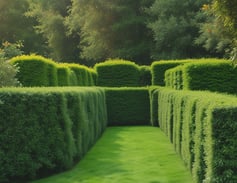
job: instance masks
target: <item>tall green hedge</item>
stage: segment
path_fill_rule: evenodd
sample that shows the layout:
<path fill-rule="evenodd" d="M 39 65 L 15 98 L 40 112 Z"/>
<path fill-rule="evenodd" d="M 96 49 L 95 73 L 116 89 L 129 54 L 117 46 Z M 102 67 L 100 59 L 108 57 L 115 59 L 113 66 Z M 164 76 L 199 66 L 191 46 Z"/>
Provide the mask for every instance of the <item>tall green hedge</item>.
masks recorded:
<path fill-rule="evenodd" d="M 40 56 L 32 55 L 30 56 L 25 55 L 21 56 L 18 56 L 11 59 L 10 63 L 18 66 L 19 67 L 19 71 L 16 76 L 23 86 L 57 86 L 58 81 L 57 76 L 57 70 L 56 63 L 49 59 Z"/>
<path fill-rule="evenodd" d="M 153 98 L 153 100 L 158 100 L 158 119 L 160 127 L 168 136 L 174 145 L 175 149 L 181 156 L 187 166 L 190 170 L 196 182 L 199 183 L 203 182 L 212 183 L 237 182 L 237 171 L 236 167 L 237 161 L 237 144 L 236 140 L 237 136 L 237 98 L 234 96 L 224 95 L 206 92 L 182 91 L 168 89 L 159 87 L 161 88 L 157 88 L 158 98 Z"/>
<path fill-rule="evenodd" d="M 152 63 L 151 67 L 152 81 L 152 85 L 166 86 L 165 85 L 165 80 L 164 82 L 165 76 L 165 71 L 172 68 L 178 66 L 186 63 L 192 61 L 195 61 L 191 59 L 187 60 L 189 59 L 185 60 L 174 60 L 160 61 L 156 61 Z"/>
<path fill-rule="evenodd" d="M 38 178 L 56 172 L 62 171 L 72 167 L 76 161 L 80 160 L 82 157 L 100 136 L 107 125 L 107 115 L 104 90 L 97 88 L 81 88 L 36 88 L 2 89 L 0 92 L 0 166 L 0 182 L 17 182 L 21 180 L 25 182 L 30 179 Z"/>
<path fill-rule="evenodd" d="M 94 77 L 95 79 L 94 72 L 90 71 L 93 70 L 88 68 L 88 67 L 82 65 L 76 64 L 63 64 L 69 67 L 72 71 L 74 71 L 75 74 L 77 78 L 77 85 L 80 86 L 94 86 L 95 84 Z"/>
<path fill-rule="evenodd" d="M 151 77 L 152 79 L 151 72 L 151 67 L 149 66 L 143 65 L 139 67 L 140 73 L 140 86 L 150 86 L 151 84 Z"/>
<path fill-rule="evenodd" d="M 149 92 L 147 88 L 137 88 L 130 87 L 126 88 L 106 88 L 106 99 L 108 115 L 108 124 L 112 126 L 121 125 L 149 125 L 150 113 L 150 111 Z"/>
<path fill-rule="evenodd" d="M 115 87 L 129 87 L 140 86 L 139 79 L 140 77 L 139 66 L 134 63 L 130 61 L 120 60 L 109 60 L 104 62 L 96 64 L 94 68 L 97 72 L 98 76 L 98 83 L 96 83 L 100 86 Z"/>
<path fill-rule="evenodd" d="M 222 60 L 210 60 L 206 59 L 206 61 L 203 61 L 188 63 L 166 71 L 166 86 L 177 89 L 198 90 L 207 90 L 221 92 L 236 93 L 237 89 L 237 70 L 230 61 Z"/>
<path fill-rule="evenodd" d="M 62 64 L 58 64 L 57 67 L 58 82 L 58 86 L 69 86 L 71 85 L 70 80 L 70 76 L 71 72 L 73 72 L 70 68 Z"/>

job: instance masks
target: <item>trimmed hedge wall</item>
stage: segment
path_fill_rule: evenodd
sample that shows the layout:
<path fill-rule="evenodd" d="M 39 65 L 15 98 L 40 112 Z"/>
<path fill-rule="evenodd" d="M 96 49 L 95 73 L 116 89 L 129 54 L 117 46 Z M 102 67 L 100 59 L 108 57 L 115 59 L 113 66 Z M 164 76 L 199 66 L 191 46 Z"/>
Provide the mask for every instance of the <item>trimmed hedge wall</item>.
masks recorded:
<path fill-rule="evenodd" d="M 188 63 L 166 71 L 165 76 L 166 86 L 176 89 L 197 90 L 205 90 L 216 91 L 221 92 L 236 93 L 237 89 L 237 69 L 233 66 L 231 62 L 226 60 L 210 60 L 206 59 L 206 61 L 202 61 L 190 63 Z"/>
<path fill-rule="evenodd" d="M 67 64 L 57 63 L 49 59 L 47 59 L 41 56 L 31 55 L 32 56 L 26 55 L 22 56 L 18 56 L 10 60 L 11 64 L 16 65 L 20 68 L 16 76 L 23 85 L 24 86 L 81 86 L 95 86 L 97 78 L 97 74 L 95 70 L 82 65 L 76 64 Z"/>
<path fill-rule="evenodd" d="M 170 140 L 174 145 L 175 149 L 181 156 L 185 163 L 192 173 L 196 183 L 202 183 L 200 182 L 212 183 L 237 182 L 237 171 L 236 167 L 237 163 L 237 118 L 237 98 L 233 96 L 224 95 L 206 92 L 181 91 L 164 88 L 157 88 L 158 98 L 153 97 L 153 100 L 158 100 L 158 115 L 153 113 L 153 115 L 158 117 L 160 127 L 168 136 Z"/>
<path fill-rule="evenodd" d="M 120 60 L 109 60 L 104 62 L 96 64 L 94 67 L 97 72 L 98 76 L 98 86 L 117 87 L 129 87 L 140 86 L 139 79 L 140 77 L 139 66 L 134 63 L 130 61 Z"/>
<path fill-rule="evenodd" d="M 151 67 L 152 81 L 152 85 L 166 86 L 165 85 L 165 80 L 164 82 L 165 76 L 165 71 L 172 68 L 182 64 L 184 64 L 191 61 L 196 61 L 191 59 L 189 60 L 174 60 L 160 61 L 156 61 L 152 63 Z"/>
<path fill-rule="evenodd" d="M 105 89 L 106 93 L 106 99 L 108 115 L 108 125 L 112 126 L 121 125 L 149 125 L 150 114 L 150 110 L 149 93 L 148 88 L 134 88 L 130 87 L 132 88 L 107 88 Z"/>
<path fill-rule="evenodd" d="M 31 88 L 9 89 L 1 89 L 0 94 L 0 142 L 5 142 L 0 144 L 0 182 L 17 182 L 21 180 L 27 180 L 41 177 L 53 173 L 65 170 L 72 167 L 89 149 L 101 135 L 107 125 L 107 115 L 104 90 L 97 88 L 69 88 Z"/>
<path fill-rule="evenodd" d="M 94 86 L 95 84 L 94 80 L 95 76 L 94 77 L 95 73 L 91 71 L 92 70 L 87 67 L 82 65 L 76 64 L 65 64 L 67 63 L 63 64 L 67 66 L 73 71 L 74 71 L 75 74 L 77 78 L 77 85 L 80 86 Z"/>
<path fill-rule="evenodd" d="M 34 55 L 30 56 L 29 56 L 23 55 L 25 56 L 18 56 L 11 59 L 10 63 L 18 66 L 19 67 L 19 71 L 16 76 L 23 86 L 57 86 L 58 81 L 57 76 L 57 72 L 56 63 L 51 60 L 47 59 L 43 57 Z"/>

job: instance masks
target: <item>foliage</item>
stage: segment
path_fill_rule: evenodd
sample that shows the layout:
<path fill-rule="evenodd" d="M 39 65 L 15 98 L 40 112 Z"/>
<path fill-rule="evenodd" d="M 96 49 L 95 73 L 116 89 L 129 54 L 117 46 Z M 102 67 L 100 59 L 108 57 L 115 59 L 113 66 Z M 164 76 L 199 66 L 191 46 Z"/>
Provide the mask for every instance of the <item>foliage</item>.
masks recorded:
<path fill-rule="evenodd" d="M 50 59 L 41 56 L 33 55 L 25 55 L 12 58 L 10 62 L 13 65 L 17 65 L 19 68 L 19 72 L 17 73 L 17 77 L 24 86 L 94 86 L 96 81 L 96 75 L 94 70 L 85 66 L 77 64 L 69 64 L 67 63 L 63 64 L 61 63 L 59 64 Z"/>
<path fill-rule="evenodd" d="M 170 70 L 166 70 L 165 77 L 166 86 L 171 87 L 176 89 L 197 90 L 206 90 L 218 92 L 225 92 L 235 94 L 237 89 L 236 87 L 237 83 L 236 76 L 237 76 L 237 72 L 236 68 L 232 65 L 230 61 L 218 59 L 204 59 L 197 62 L 187 63 L 183 65 L 177 67 Z"/>
<path fill-rule="evenodd" d="M 150 112 L 149 93 L 147 88 L 130 88 L 132 87 L 125 88 L 121 87 L 123 88 L 106 88 L 106 100 L 108 115 L 108 125 L 112 126 L 123 125 L 148 125 L 149 123 L 150 116 Z"/>
<path fill-rule="evenodd" d="M 133 62 L 124 60 L 118 60 L 108 60 L 104 62 L 99 63 L 94 66 L 96 71 L 97 71 L 98 77 L 98 86 L 107 86 L 111 87 L 130 86 L 130 87 L 135 86 L 140 86 L 139 80 L 140 74 L 139 70 L 139 66 Z"/>
<path fill-rule="evenodd" d="M 27 10 L 29 6 L 28 1 L 29 0 L 12 0 L 10 1 L 1 1 L 0 4 L 0 19 L 1 23 L 0 28 L 0 44 L 5 42 L 8 41 L 14 43 L 18 43 L 16 42 L 21 41 L 24 45 L 24 47 L 22 47 L 22 51 L 27 54 L 34 52 L 34 53 L 45 54 L 45 52 L 47 52 L 46 48 L 45 41 L 40 34 L 36 34 L 33 27 L 35 26 L 35 21 L 33 18 L 27 17 L 24 14 Z"/>
<path fill-rule="evenodd" d="M 155 0 L 151 7 L 146 10 L 150 15 L 152 17 L 148 23 L 147 26 L 152 30 L 154 43 L 153 50 L 151 54 L 151 58 L 158 60 L 163 59 L 167 60 L 174 59 L 193 58 L 203 56 L 206 54 L 201 47 L 194 44 L 194 40 L 199 34 L 199 23 L 203 21 L 203 20 L 199 18 L 199 12 L 201 8 L 204 3 L 208 2 L 208 0 L 189 1 L 185 0 L 178 1 L 174 0 Z"/>
<path fill-rule="evenodd" d="M 202 45 L 208 50 L 219 53 L 222 55 L 225 54 L 225 56 L 232 57 L 232 61 L 236 59 L 236 52 L 237 42 L 236 38 L 237 34 L 236 27 L 237 27 L 236 12 L 237 7 L 235 2 L 233 1 L 225 1 L 213 0 L 212 3 L 206 4 L 204 4 L 202 9 L 203 13 L 206 17 L 206 22 L 203 23 L 200 27 L 200 31 L 201 35 L 200 36 L 196 41 L 197 43 Z"/>
<path fill-rule="evenodd" d="M 17 73 L 17 77 L 24 87 L 25 86 L 57 86 L 58 79 L 57 78 L 57 72 L 56 63 L 49 59 L 47 59 L 41 56 L 31 55 L 32 56 L 24 55 L 12 58 L 10 62 L 13 65 L 17 65 L 19 68 L 19 72 Z M 33 70 L 34 72 L 31 71 Z"/>
<path fill-rule="evenodd" d="M 100 1 L 88 0 L 90 1 L 80 0 L 73 0 L 70 12 L 71 12 L 67 20 L 67 24 L 72 32 L 77 32 L 81 37 L 80 47 L 82 51 L 81 53 L 82 59 L 91 60 L 95 63 L 101 60 L 106 60 L 110 58 L 119 58 L 129 60 L 133 60 L 139 63 L 145 63 L 149 62 L 150 39 L 149 30 L 146 28 L 145 24 L 147 17 L 142 8 L 150 5 L 151 1 L 146 1 L 140 0 L 136 2 L 132 0 L 126 1 L 115 0 L 110 2 L 104 0 Z"/>
<path fill-rule="evenodd" d="M 152 85 L 166 86 L 165 85 L 165 71 L 169 69 L 185 63 L 193 60 L 189 59 L 186 59 L 188 60 L 174 60 L 160 61 L 156 61 L 152 63 L 151 67 L 152 81 Z"/>
<path fill-rule="evenodd" d="M 54 60 L 66 62 L 74 61 L 78 61 L 79 51 L 77 48 L 78 41 L 80 40 L 78 36 L 74 34 L 68 36 L 67 32 L 67 28 L 65 24 L 65 20 L 68 15 L 68 8 L 71 4 L 71 0 L 63 0 L 57 1 L 53 0 L 49 1 L 47 0 L 43 0 L 39 1 L 29 0 L 29 9 L 27 13 L 26 12 L 27 16 L 33 18 L 37 20 L 37 26 L 35 26 L 37 32 L 43 36 L 47 41 L 48 45 L 50 49 L 50 55 Z"/>
<path fill-rule="evenodd" d="M 1 104 L 0 105 L 0 139 L 2 143 L 0 145 L 0 152 L 1 156 L 0 163 L 0 181 L 18 182 L 22 181 L 26 182 L 30 179 L 38 178 L 73 167 L 74 163 L 81 159 L 84 155 L 100 136 L 106 126 L 107 120 L 107 116 L 105 102 L 105 95 L 103 89 L 87 88 L 21 88 L 19 89 L 2 89 L 0 93 Z"/>
<path fill-rule="evenodd" d="M 214 182 L 218 183 L 227 182 L 235 182 L 237 179 L 237 174 L 235 165 L 236 163 L 236 150 L 237 145 L 235 139 L 237 135 L 236 130 L 237 126 L 236 123 L 237 101 L 235 96 L 222 95 L 208 92 L 202 92 L 180 91 L 163 88 L 157 88 L 158 92 L 158 118 L 160 127 L 168 136 L 178 154 L 180 154 L 184 162 L 191 171 L 195 182 L 205 182 L 209 183 Z"/>
<path fill-rule="evenodd" d="M 140 86 L 150 86 L 151 84 L 151 78 L 152 80 L 151 71 L 151 67 L 149 66 L 143 65 L 139 67 L 140 73 L 140 78 L 139 80 Z"/>

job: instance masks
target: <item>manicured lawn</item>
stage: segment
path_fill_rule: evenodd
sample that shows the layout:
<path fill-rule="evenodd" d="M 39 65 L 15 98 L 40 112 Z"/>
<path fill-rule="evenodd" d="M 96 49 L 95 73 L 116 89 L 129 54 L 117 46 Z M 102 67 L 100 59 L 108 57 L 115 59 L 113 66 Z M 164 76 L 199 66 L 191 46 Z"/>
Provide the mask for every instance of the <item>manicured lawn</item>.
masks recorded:
<path fill-rule="evenodd" d="M 98 142 L 96 144 L 88 153 L 83 160 L 71 170 L 42 180 L 34 181 L 34 183 L 191 183 L 193 182 L 190 174 L 182 162 L 179 156 L 175 153 L 172 145 L 167 138 L 159 128 L 151 127 L 109 127 Z"/>

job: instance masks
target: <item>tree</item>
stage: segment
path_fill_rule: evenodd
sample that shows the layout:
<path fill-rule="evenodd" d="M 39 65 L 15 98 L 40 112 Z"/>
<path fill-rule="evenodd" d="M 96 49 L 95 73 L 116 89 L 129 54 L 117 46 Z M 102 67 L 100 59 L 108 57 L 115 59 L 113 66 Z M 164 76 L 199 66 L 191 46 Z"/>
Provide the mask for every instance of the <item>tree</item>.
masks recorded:
<path fill-rule="evenodd" d="M 199 15 L 201 7 L 208 0 L 200 0 L 196 1 L 190 0 L 179 0 L 181 1 L 173 0 L 155 0 L 151 7 L 147 10 L 149 14 L 154 18 L 150 20 L 147 26 L 151 29 L 153 33 L 154 45 L 152 56 L 153 59 L 178 59 L 185 58 L 202 57 L 206 54 L 203 48 L 199 46 L 194 43 L 195 38 L 199 35 L 199 24 L 202 20 Z"/>
<path fill-rule="evenodd" d="M 227 56 L 232 56 L 233 60 L 236 59 L 237 55 L 237 2 L 228 0 L 223 1 L 217 0 L 213 0 L 212 2 L 203 6 L 203 11 L 207 18 L 206 19 L 207 21 L 202 24 L 200 30 L 201 34 L 199 38 L 197 40 L 198 43 L 203 45 L 207 50 L 212 50 L 210 51 L 221 53 L 222 55 L 227 54 Z"/>
<path fill-rule="evenodd" d="M 0 1 L 0 23 L 1 21 L 0 28 L 0 44 L 5 42 L 7 41 L 11 42 L 15 42 L 22 41 L 24 45 L 24 47 L 22 48 L 25 53 L 29 53 L 33 52 L 35 53 L 39 52 L 40 53 L 44 53 L 46 49 L 44 43 L 44 39 L 42 39 L 41 35 L 36 34 L 34 30 L 35 20 L 31 18 L 25 16 L 25 12 L 26 12 L 28 8 L 28 4 L 27 0 L 12 0 L 8 1 Z"/>
<path fill-rule="evenodd" d="M 37 21 L 37 26 L 35 26 L 36 31 L 44 37 L 47 41 L 48 46 L 50 50 L 50 54 L 49 56 L 58 61 L 62 61 L 67 62 L 74 61 L 74 62 L 79 60 L 79 52 L 77 46 L 80 39 L 76 34 L 71 34 L 69 37 L 67 33 L 68 31 L 65 25 L 65 20 L 68 15 L 68 8 L 71 4 L 71 0 L 43 0 L 39 1 L 33 0 L 29 0 L 30 5 L 29 10 L 27 13 L 28 17 L 34 17 Z"/>
<path fill-rule="evenodd" d="M 82 58 L 96 62 L 110 58 L 120 58 L 135 61 L 139 63 L 149 63 L 150 59 L 149 55 L 151 44 L 149 30 L 147 29 L 145 24 L 147 17 L 142 9 L 152 3 L 150 0 L 147 1 L 141 0 L 136 1 L 132 0 L 116 0 L 112 1 L 98 0 L 72 0 L 72 5 L 69 18 L 67 20 L 67 24 L 72 32 L 77 32 L 81 37 L 80 47 L 82 51 L 81 55 Z"/>
<path fill-rule="evenodd" d="M 21 55 L 24 52 L 20 49 L 22 48 L 22 44 L 20 43 L 13 43 L 5 42 L 0 49 L 0 88 L 2 87 L 21 86 L 20 82 L 17 80 L 16 75 L 18 71 L 18 70 L 17 66 L 15 66 L 11 65 L 8 61 L 9 59 L 15 56 Z"/>

